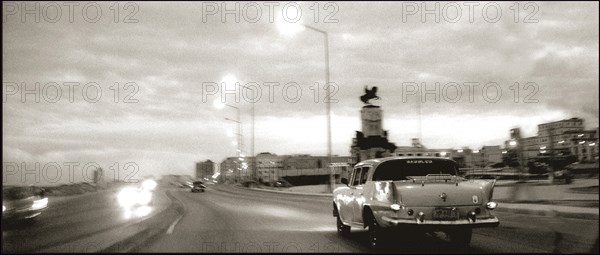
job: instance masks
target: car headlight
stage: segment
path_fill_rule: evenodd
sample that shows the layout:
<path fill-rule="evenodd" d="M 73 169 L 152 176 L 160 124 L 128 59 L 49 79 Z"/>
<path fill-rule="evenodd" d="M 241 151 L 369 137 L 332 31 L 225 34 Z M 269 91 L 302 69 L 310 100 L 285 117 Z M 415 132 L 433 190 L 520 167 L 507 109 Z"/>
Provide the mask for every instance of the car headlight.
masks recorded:
<path fill-rule="evenodd" d="M 33 209 L 41 209 L 47 207 L 48 202 L 48 198 L 41 198 L 43 199 L 36 200 L 34 201 L 32 206 L 30 207 Z"/>
<path fill-rule="evenodd" d="M 394 204 L 390 205 L 390 208 L 395 211 L 397 211 L 401 209 L 401 206 L 398 204 Z"/>
<path fill-rule="evenodd" d="M 152 193 L 148 191 L 140 191 L 138 194 L 137 199 L 137 203 L 140 205 L 147 205 L 151 202 L 152 198 Z"/>
<path fill-rule="evenodd" d="M 2 212 L 6 211 L 6 208 L 3 204 L 2 208 Z"/>
<path fill-rule="evenodd" d="M 129 187 L 125 188 L 123 188 L 118 194 L 118 201 L 120 205 L 126 207 L 135 205 L 137 197 L 137 193 L 138 193 L 136 189 Z"/>
<path fill-rule="evenodd" d="M 486 208 L 492 210 L 496 208 L 497 207 L 497 203 L 495 202 L 489 202 L 486 204 Z"/>
<path fill-rule="evenodd" d="M 148 190 L 153 190 L 155 189 L 157 185 L 156 181 L 152 180 L 149 179 L 142 182 L 142 185 L 143 189 Z"/>

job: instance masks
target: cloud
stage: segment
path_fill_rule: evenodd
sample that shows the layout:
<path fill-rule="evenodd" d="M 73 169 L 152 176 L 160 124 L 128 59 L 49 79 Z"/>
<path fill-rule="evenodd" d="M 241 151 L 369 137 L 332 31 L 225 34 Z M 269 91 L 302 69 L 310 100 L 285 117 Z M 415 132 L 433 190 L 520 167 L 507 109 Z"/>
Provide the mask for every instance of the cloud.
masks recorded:
<path fill-rule="evenodd" d="M 145 174 L 174 173 L 193 173 L 194 162 L 207 159 L 218 161 L 237 152 L 226 133 L 237 129 L 236 123 L 224 119 L 237 119 L 237 110 L 227 107 L 219 111 L 212 106 L 212 101 L 221 94 L 209 95 L 203 102 L 203 84 L 220 82 L 225 75 L 233 73 L 243 85 L 258 84 L 263 95 L 255 105 L 256 137 L 256 152 L 269 151 L 279 154 L 309 153 L 326 154 L 325 54 L 322 34 L 307 30 L 290 37 L 280 36 L 276 25 L 264 17 L 258 22 L 221 22 L 219 14 L 203 21 L 202 5 L 198 3 L 178 3 L 172 4 L 138 3 L 137 23 L 114 22 L 111 16 L 104 16 L 99 23 L 89 23 L 79 17 L 73 22 L 3 22 L 3 83 L 20 86 L 24 83 L 30 91 L 39 81 L 42 96 L 39 103 L 31 93 L 22 103 L 21 94 L 9 95 L 3 105 L 3 156 L 14 162 L 40 162 L 55 161 L 100 162 L 105 166 L 118 163 L 136 162 Z M 336 83 L 332 113 L 333 154 L 347 155 L 354 132 L 360 129 L 359 114 L 364 86 L 378 86 L 385 118 L 384 127 L 397 145 L 409 145 L 409 139 L 418 135 L 418 113 L 421 108 L 423 142 L 429 147 L 457 147 L 502 144 L 509 128 L 520 126 L 526 134 L 534 135 L 538 123 L 574 117 L 586 118 L 586 128 L 598 127 L 598 4 L 539 3 L 538 23 L 514 23 L 509 3 L 501 3 L 504 13 L 500 22 L 491 23 L 478 16 L 473 24 L 464 16 L 459 23 L 421 22 L 418 16 L 402 22 L 402 3 L 339 3 L 334 23 L 315 22 L 307 2 L 300 5 L 306 10 L 303 23 L 328 31 L 331 81 Z M 414 95 L 407 95 L 406 83 L 430 86 L 440 83 L 437 93 L 441 95 L 449 85 L 455 83 L 463 88 L 461 100 L 452 103 L 444 96 L 436 103 L 431 95 L 419 106 Z M 239 108 L 246 155 L 250 151 L 251 105 L 247 100 L 234 101 L 234 95 L 227 95 L 227 103 Z M 61 90 L 61 101 L 50 103 L 42 92 L 55 82 Z M 502 93 L 497 102 L 490 102 L 483 88 L 488 83 L 498 84 Z M 83 94 L 93 95 L 90 85 L 103 91 L 98 102 L 89 102 Z M 479 82 L 470 101 L 465 86 L 466 82 Z M 532 96 L 536 103 L 525 103 L 524 99 L 534 88 L 524 86 L 530 82 L 538 89 Z M 266 83 L 278 83 L 274 91 L 268 91 Z M 78 83 L 71 92 L 66 83 Z M 515 93 L 515 83 L 519 83 L 519 94 Z M 108 11 L 109 4 L 100 3 Z"/>

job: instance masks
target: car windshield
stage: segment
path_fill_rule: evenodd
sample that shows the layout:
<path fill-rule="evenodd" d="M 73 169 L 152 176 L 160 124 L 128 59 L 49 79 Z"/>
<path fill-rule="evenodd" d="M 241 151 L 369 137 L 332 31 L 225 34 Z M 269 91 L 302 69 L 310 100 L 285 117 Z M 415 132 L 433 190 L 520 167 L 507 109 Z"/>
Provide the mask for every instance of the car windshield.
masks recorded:
<path fill-rule="evenodd" d="M 24 199 L 33 196 L 38 195 L 39 192 L 34 188 L 32 187 L 9 187 L 11 188 L 7 188 L 3 189 L 2 194 L 3 199 L 8 200 L 13 200 Z"/>
<path fill-rule="evenodd" d="M 394 181 L 403 180 L 408 180 L 415 176 L 425 176 L 431 174 L 439 174 L 456 175 L 457 168 L 454 162 L 445 160 L 425 159 L 404 159 L 400 160 L 393 160 L 384 162 L 379 165 L 376 170 L 373 177 L 373 181 L 390 180 Z"/>

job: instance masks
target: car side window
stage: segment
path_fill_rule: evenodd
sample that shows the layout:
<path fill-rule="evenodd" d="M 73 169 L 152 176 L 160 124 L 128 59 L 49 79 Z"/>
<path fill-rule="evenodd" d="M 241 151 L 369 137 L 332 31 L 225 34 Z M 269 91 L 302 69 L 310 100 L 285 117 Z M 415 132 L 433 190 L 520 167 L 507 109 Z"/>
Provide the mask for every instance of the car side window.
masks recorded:
<path fill-rule="evenodd" d="M 355 168 L 352 175 L 351 185 L 354 186 L 359 185 L 361 170 L 361 168 Z"/>
<path fill-rule="evenodd" d="M 366 183 L 368 174 L 370 167 L 363 167 L 362 169 L 360 181 L 360 184 L 364 184 Z"/>

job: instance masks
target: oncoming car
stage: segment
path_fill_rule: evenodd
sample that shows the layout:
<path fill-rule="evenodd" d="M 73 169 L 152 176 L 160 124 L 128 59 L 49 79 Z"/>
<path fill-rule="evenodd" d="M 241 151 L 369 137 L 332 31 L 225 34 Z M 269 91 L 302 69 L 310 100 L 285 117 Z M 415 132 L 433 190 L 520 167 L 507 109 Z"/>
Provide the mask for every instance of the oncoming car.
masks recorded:
<path fill-rule="evenodd" d="M 45 192 L 43 188 L 35 187 L 34 186 L 24 187 L 9 186 L 7 187 L 3 187 L 2 192 L 3 205 L 2 206 L 2 223 L 8 223 L 8 221 L 14 221 L 27 220 L 32 223 L 36 216 L 40 215 L 42 211 L 46 209 L 48 205 L 48 199 L 45 195 Z"/>
<path fill-rule="evenodd" d="M 153 192 L 157 185 L 156 181 L 148 179 L 142 182 L 141 185 L 135 186 L 128 186 L 121 189 L 117 195 L 117 199 L 120 206 L 127 208 L 152 205 L 153 203 Z"/>
<path fill-rule="evenodd" d="M 204 182 L 199 181 L 195 181 L 192 186 L 191 188 L 191 192 L 205 192 L 206 186 L 202 183 Z"/>
<path fill-rule="evenodd" d="M 450 159 L 434 157 L 390 157 L 363 161 L 357 164 L 352 171 L 349 180 L 342 178 L 342 182 L 348 186 L 337 188 L 333 193 L 333 216 L 337 218 L 337 229 L 339 234 L 349 234 L 351 227 L 368 228 L 370 247 L 379 248 L 386 230 L 397 230 L 407 233 L 440 231 L 445 232 L 453 245 L 466 246 L 470 243 L 473 227 L 495 227 L 499 225 L 499 221 L 491 212 L 497 205 L 492 199 L 495 180 L 467 180 L 457 175 L 457 163 Z"/>

